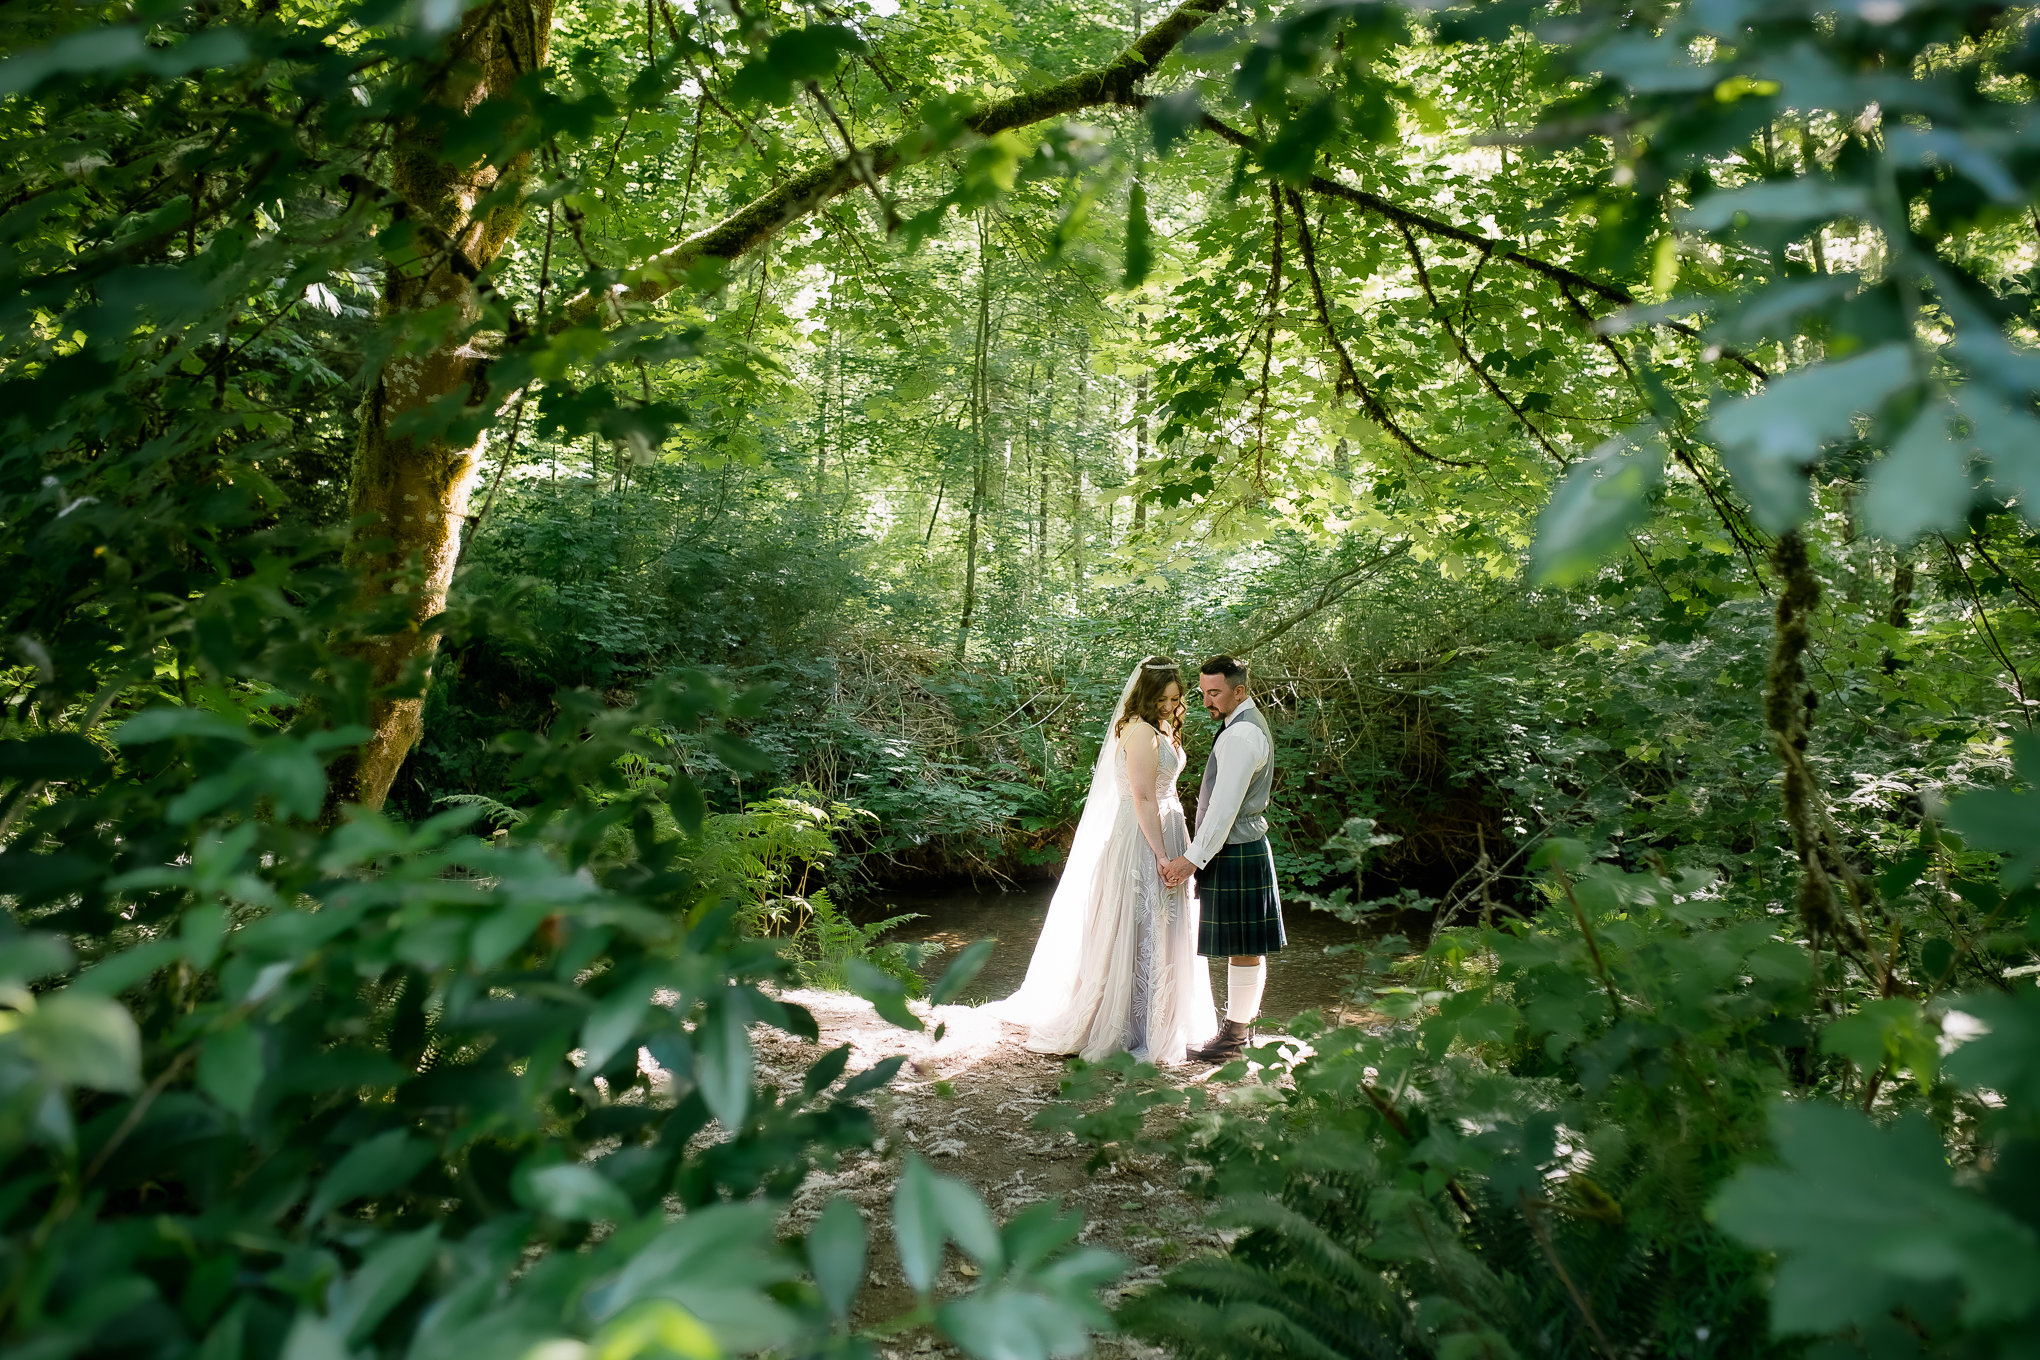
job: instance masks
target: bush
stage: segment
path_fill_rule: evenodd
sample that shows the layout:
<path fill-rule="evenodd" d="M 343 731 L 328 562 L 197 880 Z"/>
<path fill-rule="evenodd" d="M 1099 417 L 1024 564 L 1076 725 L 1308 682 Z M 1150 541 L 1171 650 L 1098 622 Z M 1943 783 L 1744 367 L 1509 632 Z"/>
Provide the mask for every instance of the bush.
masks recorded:
<path fill-rule="evenodd" d="M 1190 1261 L 1122 1308 L 1122 1325 L 1185 1356 L 1802 1355 L 1808 1336 L 1826 1337 L 1819 1355 L 2023 1356 L 2040 1335 L 2040 1233 L 2032 1212 L 2040 997 L 2030 989 L 1943 992 L 1954 970 L 1898 960 L 1892 996 L 1809 952 L 1785 921 L 1736 901 L 1708 874 L 1626 873 L 1561 840 L 1542 851 L 1544 907 L 1530 917 L 1439 933 L 1422 955 L 1364 968 L 1358 1000 L 1387 1022 L 1373 1031 L 1305 1018 L 1249 1055 L 1267 1071 L 1230 1101 L 1159 1085 L 1151 1070 L 1078 1073 L 1069 1094 L 1114 1099 L 1087 1114 L 1055 1114 L 1107 1155 L 1158 1147 L 1179 1158 L 1238 1239 L 1223 1256 Z M 1958 825 L 2031 844 L 2031 796 L 1991 792 L 1954 805 Z M 2005 899 L 2027 909 L 2036 901 L 2029 862 L 2015 864 Z M 1166 1140 L 1144 1133 L 1149 1109 L 1188 1105 Z M 1369 828 L 1358 824 L 1332 849 L 1354 854 Z"/>

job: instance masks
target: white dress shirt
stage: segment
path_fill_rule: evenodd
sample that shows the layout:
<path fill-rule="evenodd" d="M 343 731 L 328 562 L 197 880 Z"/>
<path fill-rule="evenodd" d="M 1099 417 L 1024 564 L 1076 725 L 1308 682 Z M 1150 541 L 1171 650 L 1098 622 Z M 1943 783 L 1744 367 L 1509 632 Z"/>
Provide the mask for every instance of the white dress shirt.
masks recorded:
<path fill-rule="evenodd" d="M 1229 719 L 1229 725 L 1216 737 L 1211 758 L 1218 761 L 1209 804 L 1196 829 L 1196 836 L 1184 855 L 1202 870 L 1225 846 L 1251 780 L 1267 764 L 1272 754 L 1269 740 L 1257 724 Z M 1254 707 L 1252 699 L 1246 699 L 1234 711 L 1234 716 Z"/>

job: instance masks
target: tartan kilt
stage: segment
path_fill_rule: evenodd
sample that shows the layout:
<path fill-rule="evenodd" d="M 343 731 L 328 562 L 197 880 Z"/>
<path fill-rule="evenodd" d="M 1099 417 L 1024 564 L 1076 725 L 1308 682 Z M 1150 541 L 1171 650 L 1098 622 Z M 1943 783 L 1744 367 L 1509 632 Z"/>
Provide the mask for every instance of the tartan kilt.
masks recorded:
<path fill-rule="evenodd" d="M 1265 839 L 1225 846 L 1196 877 L 1200 909 L 1198 954 L 1207 957 L 1264 955 L 1281 950 L 1286 943 L 1270 843 Z"/>

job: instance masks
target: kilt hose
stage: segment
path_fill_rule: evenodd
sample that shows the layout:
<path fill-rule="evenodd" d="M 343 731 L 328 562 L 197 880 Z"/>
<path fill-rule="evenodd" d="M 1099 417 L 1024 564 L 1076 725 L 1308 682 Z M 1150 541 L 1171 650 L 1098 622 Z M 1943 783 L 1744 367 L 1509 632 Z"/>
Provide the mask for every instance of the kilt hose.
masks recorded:
<path fill-rule="evenodd" d="M 1286 943 L 1270 843 L 1264 838 L 1250 842 L 1226 845 L 1196 876 L 1200 910 L 1198 955 L 1208 957 L 1265 955 L 1281 950 Z"/>

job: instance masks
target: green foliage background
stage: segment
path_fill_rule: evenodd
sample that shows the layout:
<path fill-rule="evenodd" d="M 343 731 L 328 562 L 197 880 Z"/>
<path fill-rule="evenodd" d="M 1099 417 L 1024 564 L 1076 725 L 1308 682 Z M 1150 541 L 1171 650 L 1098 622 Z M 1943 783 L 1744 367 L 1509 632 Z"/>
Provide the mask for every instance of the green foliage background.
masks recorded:
<path fill-rule="evenodd" d="M 1112 1155 L 1165 1151 L 1241 1235 L 1126 1304 L 1120 1323 L 1185 1355 L 2027 1355 L 2040 1328 L 2034 880 L 2036 552 L 2034 11 L 1931 3 L 1218 7 L 1141 80 L 1079 82 L 1076 110 L 988 131 L 981 111 L 1045 99 L 1168 16 L 1054 3 L 560 8 L 547 66 L 449 116 L 462 28 L 531 8 L 415 3 L 9 8 L 0 73 L 6 727 L 0 743 L 0 1332 L 9 1353 L 313 1360 L 375 1355 L 871 1354 L 879 1337 L 929 1324 L 978 1357 L 1078 1352 L 1120 1267 L 1052 1208 L 998 1226 L 963 1186 L 906 1164 L 889 1226 L 918 1308 L 895 1320 L 857 1312 L 868 1226 L 845 1200 L 792 1241 L 772 1207 L 873 1130 L 866 1099 L 898 1065 L 846 1079 L 846 1051 L 818 1054 L 798 1093 L 756 1086 L 748 1027 L 814 1031 L 783 983 L 851 986 L 910 1029 L 920 974 L 844 894 L 932 877 L 1052 871 L 1120 676 L 1144 652 L 1246 654 L 1278 729 L 1277 855 L 1296 896 L 1355 925 L 1348 1003 L 1189 1095 L 1127 1066 L 1075 1071 L 1059 1120 Z M 402 359 L 452 348 L 484 358 L 477 383 L 410 417 L 418 438 L 487 439 L 434 665 L 376 691 L 362 657 L 401 628 L 422 576 L 342 569 L 362 414 Z M 467 282 L 475 320 L 385 300 L 462 249 L 385 186 L 426 132 L 447 160 L 518 171 L 473 211 L 522 207 L 523 229 Z M 425 696 L 425 728 L 382 809 L 331 807 L 326 772 L 398 691 Z M 834 160 L 850 191 L 793 205 L 753 247 L 658 257 Z M 961 1299 L 930 1292 L 951 1241 L 982 1271 Z M 957 995 L 976 951 L 930 993 Z"/>

